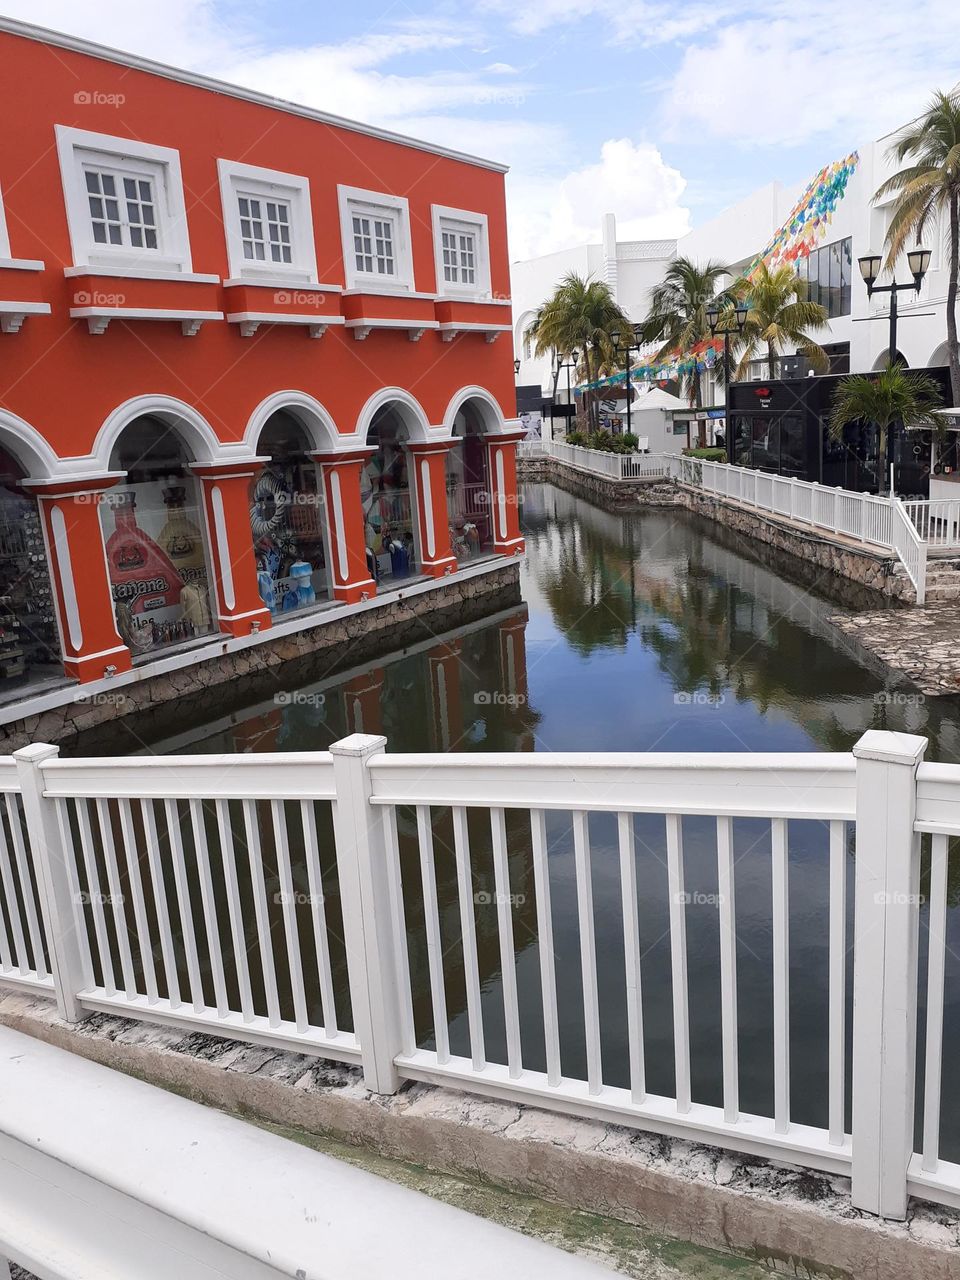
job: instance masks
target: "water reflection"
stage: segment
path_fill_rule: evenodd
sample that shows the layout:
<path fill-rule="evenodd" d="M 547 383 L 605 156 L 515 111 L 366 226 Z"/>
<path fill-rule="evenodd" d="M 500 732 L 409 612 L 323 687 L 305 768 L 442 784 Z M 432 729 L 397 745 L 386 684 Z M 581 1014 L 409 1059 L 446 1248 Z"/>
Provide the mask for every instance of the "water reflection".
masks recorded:
<path fill-rule="evenodd" d="M 675 509 L 614 516 L 551 486 L 529 486 L 524 493 L 524 605 L 335 676 L 279 691 L 269 699 L 151 745 L 157 751 L 262 751 L 319 749 L 352 732 L 383 733 L 393 751 L 524 751 L 537 750 L 782 751 L 846 750 L 870 727 L 921 733 L 930 738 L 929 760 L 960 759 L 960 700 L 920 698 L 829 622 L 846 597 L 831 579 L 812 585 L 803 571 Z M 794 1118 L 813 1125 L 826 1123 L 828 837 L 820 822 L 789 823 L 792 1084 Z M 742 1107 L 767 1115 L 772 1107 L 770 831 L 763 821 L 735 821 Z M 721 1101 L 716 831 L 709 819 L 683 819 L 693 1100 Z M 635 821 L 648 1089 L 673 1092 L 673 1026 L 664 820 L 640 814 Z M 616 833 L 612 816 L 590 817 L 604 1080 L 627 1085 L 626 994 Z M 557 811 L 547 822 L 563 1070 L 582 1078 L 585 1055 L 571 814 Z M 506 813 L 524 1063 L 542 1070 L 545 1058 L 530 827 L 526 813 Z M 482 809 L 468 814 L 486 1053 L 489 1061 L 506 1061 L 501 970 L 489 815 Z M 451 1050 L 469 1053 L 464 969 L 450 810 L 432 811 Z M 414 812 L 398 814 L 418 1040 L 430 1046 L 434 1033 Z M 960 1053 L 960 858 L 951 856 L 944 1055 Z M 960 1160 L 960 1099 L 944 1094 L 943 1155 Z M 330 906 L 336 919 L 336 868 L 328 857 Z M 346 991 L 341 947 L 336 949 L 337 990 Z M 852 855 L 847 900 L 852 911 Z"/>

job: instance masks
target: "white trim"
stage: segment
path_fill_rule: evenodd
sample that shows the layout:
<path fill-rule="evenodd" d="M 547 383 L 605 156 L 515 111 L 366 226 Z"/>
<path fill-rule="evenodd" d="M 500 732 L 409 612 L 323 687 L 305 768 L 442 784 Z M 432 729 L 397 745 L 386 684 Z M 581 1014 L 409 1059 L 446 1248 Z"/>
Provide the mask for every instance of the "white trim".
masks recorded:
<path fill-rule="evenodd" d="M 487 214 L 435 204 L 431 204 L 431 215 L 436 275 L 437 298 L 469 300 L 481 299 L 488 300 L 491 292 L 491 276 L 488 219 Z M 476 248 L 474 268 L 475 282 L 467 286 L 444 280 L 442 234 L 444 230 L 472 232 L 476 238 Z"/>
<path fill-rule="evenodd" d="M 481 333 L 485 335 L 487 342 L 494 342 L 502 332 L 512 332 L 512 325 L 492 324 L 477 322 L 441 322 L 439 328 L 443 341 L 448 342 L 452 341 L 462 333 Z"/>
<path fill-rule="evenodd" d="M 306 393 L 293 389 L 278 391 L 264 399 L 253 411 L 244 430 L 243 445 L 252 456 L 257 453 L 260 436 L 270 417 L 275 413 L 282 410 L 291 414 L 307 432 L 315 452 L 347 451 L 359 447 L 356 441 L 341 434 L 332 415 L 320 402 Z"/>
<path fill-rule="evenodd" d="M 196 463 L 226 464 L 232 462 L 252 462 L 251 452 L 242 444 L 222 444 L 213 429 L 194 408 L 172 397 L 147 394 L 131 398 L 115 408 L 105 419 L 96 436 L 91 457 L 100 464 L 102 472 L 108 472 L 110 459 L 115 444 L 125 427 L 136 418 L 147 414 L 161 418 L 176 431 Z"/>
<path fill-rule="evenodd" d="M 109 267 L 112 274 L 123 275 L 125 267 L 176 277 L 193 273 L 179 154 L 175 149 L 132 139 L 97 133 L 57 124 L 55 131 L 74 267 L 85 267 L 94 275 L 100 267 Z M 98 244 L 93 240 L 88 200 L 81 167 L 85 154 L 96 163 L 108 165 L 126 160 L 149 167 L 156 182 L 156 207 L 159 212 L 158 227 L 162 247 L 156 251 Z"/>
<path fill-rule="evenodd" d="M 27 422 L 10 412 L 0 407 L 0 443 L 9 448 L 27 473 L 28 478 L 53 478 L 63 464 L 45 437 Z"/>
<path fill-rule="evenodd" d="M 61 660 L 66 664 L 73 663 L 87 662 L 116 654 L 126 653 L 129 652 L 128 647 L 124 644 L 111 647 L 110 649 L 93 653 L 83 653 L 72 657 L 64 655 Z M 105 680 L 112 679 L 111 677 L 104 677 Z M 84 689 L 88 686 L 84 685 Z"/>
<path fill-rule="evenodd" d="M 347 288 L 342 291 L 343 297 L 366 296 L 401 297 L 409 299 L 423 300 L 433 302 L 438 301 L 438 297 L 435 293 L 392 288 L 383 286 L 373 287 L 363 287 Z"/>
<path fill-rule="evenodd" d="M 508 429 L 501 407 L 492 394 L 484 388 L 475 385 L 460 388 L 451 399 L 444 414 L 443 423 L 447 434 L 452 438 L 454 434 L 455 419 L 467 400 L 474 399 L 481 401 L 484 409 L 485 429 L 484 434 L 495 433 Z"/>
<path fill-rule="evenodd" d="M 214 520 L 214 529 L 217 547 L 217 556 L 219 571 L 219 583 L 222 593 L 223 602 L 228 611 L 232 611 L 236 603 L 236 597 L 222 491 L 218 484 L 212 484 L 210 497 Z"/>
<path fill-rule="evenodd" d="M 415 291 L 415 284 L 408 200 L 404 197 L 338 184 L 337 188 L 344 270 L 347 291 L 411 293 Z M 394 245 L 395 274 L 391 276 L 360 272 L 356 269 L 352 221 L 355 212 L 365 214 L 387 213 L 395 218 L 396 234 Z"/>
<path fill-rule="evenodd" d="M 224 313 L 217 311 L 193 311 L 177 309 L 106 307 L 79 307 L 70 309 L 69 315 L 74 319 L 87 319 L 90 334 L 103 335 L 111 320 L 180 321 L 185 336 L 195 336 L 204 322 L 224 320 Z"/>
<path fill-rule="evenodd" d="M 425 541 L 427 553 L 432 562 L 436 552 L 436 541 L 432 505 L 431 470 L 429 457 L 425 456 L 420 459 L 420 467 L 419 471 L 421 486 L 421 491 L 420 495 L 425 525 Z"/>
<path fill-rule="evenodd" d="M 339 315 L 276 313 L 272 312 L 240 312 L 226 314 L 227 323 L 237 323 L 240 327 L 241 337 L 252 337 L 260 326 L 273 324 L 306 326 L 310 331 L 310 337 L 321 338 L 329 325 L 341 325 L 345 323 L 344 318 Z"/>
<path fill-rule="evenodd" d="M 49 513 L 50 524 L 56 558 L 56 566 L 62 594 L 62 599 L 70 646 L 79 656 L 83 646 L 83 632 L 80 616 L 65 516 L 62 507 L 58 502 L 53 504 Z"/>
<path fill-rule="evenodd" d="M 225 159 L 218 157 L 217 164 L 230 277 L 248 284 L 280 279 L 286 283 L 307 286 L 317 279 L 317 266 L 309 179 L 304 176 Z M 292 263 L 286 264 L 264 261 L 262 267 L 243 256 L 238 200 L 241 196 L 281 200 L 290 205 L 290 244 Z"/>
<path fill-rule="evenodd" d="M 496 481 L 496 497 L 498 512 L 498 521 L 500 528 L 500 540 L 505 541 L 507 533 L 507 522 L 504 465 L 502 448 L 496 447 L 495 469 Z"/>
<path fill-rule="evenodd" d="M 64 278 L 72 278 L 90 276 L 153 280 L 171 280 L 171 272 L 147 268 L 119 268 L 106 265 L 92 267 L 87 265 L 64 267 L 63 272 Z M 175 272 L 172 278 L 187 283 L 200 283 L 221 284 L 221 276 L 214 274 L 187 272 Z"/>
<path fill-rule="evenodd" d="M 409 442 L 433 442 L 437 440 L 436 428 L 431 428 L 426 414 L 419 402 L 408 392 L 398 387 L 385 387 L 374 393 L 366 402 L 360 412 L 355 433 L 365 445 L 373 419 L 378 411 L 388 405 L 393 405 L 401 410 L 401 416 L 408 433 Z"/>
<path fill-rule="evenodd" d="M 0 261 L 14 261 L 11 257 L 11 251 L 6 219 L 2 188 L 0 186 Z"/>
<path fill-rule="evenodd" d="M 49 44 L 146 72 L 170 80 L 191 85 L 224 96 L 229 96 L 280 111 L 431 154 L 445 157 L 503 174 L 509 171 L 509 166 L 493 161 L 317 110 L 210 77 L 190 72 L 64 33 L 2 16 L 0 28 L 23 38 Z"/>
<path fill-rule="evenodd" d="M 402 329 L 407 330 L 409 339 L 414 342 L 418 341 L 426 330 L 439 330 L 439 323 L 433 319 L 429 321 L 393 318 L 366 318 L 345 321 L 346 328 L 353 331 L 354 338 L 358 341 L 364 341 L 373 330 L 385 330 Z"/>
<path fill-rule="evenodd" d="M 18 333 L 28 315 L 43 315 L 50 314 L 51 310 L 50 305 L 45 303 L 10 301 L 2 300 L 0 304 L 0 333 Z"/>
<path fill-rule="evenodd" d="M 41 260 L 22 259 L 0 256 L 0 270 L 42 271 L 45 267 L 45 263 Z M 0 214 L 2 214 L 2 207 L 0 207 Z"/>
<path fill-rule="evenodd" d="M 291 281 L 283 277 L 269 276 L 259 277 L 255 280 L 248 278 L 231 276 L 222 281 L 223 288 L 246 287 L 290 289 Z M 341 295 L 344 291 L 342 285 L 313 280 L 303 283 L 297 282 L 296 292 L 336 293 Z"/>
<path fill-rule="evenodd" d="M 339 473 L 335 468 L 330 475 L 330 493 L 336 539 L 337 567 L 341 586 L 347 585 L 349 570 L 341 489 Z"/>

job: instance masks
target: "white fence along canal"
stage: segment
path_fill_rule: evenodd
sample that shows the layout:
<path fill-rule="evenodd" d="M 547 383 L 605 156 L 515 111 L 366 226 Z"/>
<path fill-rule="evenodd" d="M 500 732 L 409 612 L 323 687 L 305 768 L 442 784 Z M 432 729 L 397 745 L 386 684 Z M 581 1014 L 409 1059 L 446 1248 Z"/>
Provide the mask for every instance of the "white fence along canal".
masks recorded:
<path fill-rule="evenodd" d="M 96 1010 L 265 1043 L 361 1065 L 369 1088 L 392 1093 L 404 1079 L 423 1080 L 696 1140 L 851 1176 L 854 1204 L 877 1214 L 904 1216 L 908 1192 L 960 1207 L 960 1165 L 940 1158 L 948 843 L 960 830 L 960 766 L 924 764 L 922 738 L 871 730 L 849 754 L 737 755 L 596 754 L 390 755 L 382 738 L 354 735 L 324 753 L 61 760 L 55 748 L 34 745 L 0 761 L 5 806 L 0 831 L 0 982 L 56 998 L 62 1017 L 73 1022 Z M 769 1108 L 740 1096 L 742 957 L 738 958 L 737 883 L 762 863 L 768 875 L 773 997 L 763 1033 L 773 1063 Z M 799 994 L 789 961 L 797 926 L 790 906 L 797 851 L 812 835 L 824 843 L 823 875 L 829 997 L 816 1043 L 798 1045 L 791 1024 Z M 715 866 L 716 951 L 709 968 L 719 979 L 719 1035 L 713 1049 L 692 1037 L 687 931 L 692 896 L 685 889 L 693 836 Z M 642 995 L 653 942 L 640 925 L 654 897 L 667 925 L 671 1030 L 672 1091 L 654 1093 Z M 914 1151 L 914 1043 L 917 1034 L 921 840 L 931 864 L 921 1144 Z M 791 1068 L 812 1050 L 827 1054 L 829 1083 L 823 1124 L 799 1123 L 792 1108 Z M 598 969 L 597 891 L 615 917 L 621 999 L 610 1000 L 609 946 Z M 703 1054 L 714 1055 L 721 1096 L 712 1105 L 697 1095 Z M 561 1010 L 582 1009 L 582 1053 L 561 1044 Z M 613 1084 L 604 1055 L 611 1034 L 628 1048 L 626 1077 Z M 853 1035 L 848 1043 L 847 962 L 853 946 Z M 477 891 L 481 851 L 493 867 L 487 890 Z M 527 988 L 535 972 L 537 1000 L 518 998 L 518 974 Z M 664 879 L 652 875 L 651 850 L 663 848 Z"/>

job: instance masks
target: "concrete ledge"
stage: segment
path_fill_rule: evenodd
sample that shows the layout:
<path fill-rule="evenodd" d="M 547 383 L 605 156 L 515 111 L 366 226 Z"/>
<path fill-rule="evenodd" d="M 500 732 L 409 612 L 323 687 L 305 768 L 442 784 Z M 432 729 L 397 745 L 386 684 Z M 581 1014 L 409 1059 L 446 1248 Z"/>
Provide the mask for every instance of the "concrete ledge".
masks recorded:
<path fill-rule="evenodd" d="M 847 1280 L 954 1280 L 960 1272 L 960 1213 L 914 1201 L 906 1223 L 883 1222 L 861 1214 L 849 1205 L 849 1179 L 817 1175 L 684 1142 L 415 1083 L 389 1099 L 366 1092 L 358 1070 L 291 1053 L 99 1015 L 73 1027 L 60 1021 L 52 1001 L 11 992 L 0 997 L 0 1023 L 211 1105 L 310 1133 L 330 1134 L 393 1158 L 491 1182 L 708 1247 L 742 1253 L 784 1274 Z"/>
<path fill-rule="evenodd" d="M 683 500 L 677 487 L 672 480 L 657 478 L 620 479 L 587 472 L 552 457 L 537 457 L 517 458 L 518 481 L 549 482 L 577 495 L 593 500 L 599 499 L 607 509 L 618 511 L 635 509 L 637 505 L 666 506 L 683 505 Z"/>

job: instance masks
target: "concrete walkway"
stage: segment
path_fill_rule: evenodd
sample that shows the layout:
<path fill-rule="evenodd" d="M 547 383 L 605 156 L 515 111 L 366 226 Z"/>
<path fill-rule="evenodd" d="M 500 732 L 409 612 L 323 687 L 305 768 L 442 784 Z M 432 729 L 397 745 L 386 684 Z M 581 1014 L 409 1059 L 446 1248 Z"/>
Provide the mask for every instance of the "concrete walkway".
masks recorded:
<path fill-rule="evenodd" d="M 930 608 L 890 609 L 832 616 L 831 622 L 894 670 L 903 674 L 925 695 L 938 697 L 960 694 L 960 605 L 939 604 Z"/>

